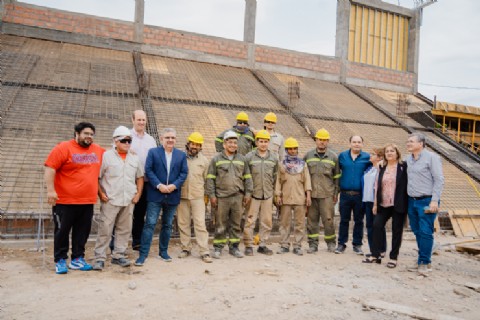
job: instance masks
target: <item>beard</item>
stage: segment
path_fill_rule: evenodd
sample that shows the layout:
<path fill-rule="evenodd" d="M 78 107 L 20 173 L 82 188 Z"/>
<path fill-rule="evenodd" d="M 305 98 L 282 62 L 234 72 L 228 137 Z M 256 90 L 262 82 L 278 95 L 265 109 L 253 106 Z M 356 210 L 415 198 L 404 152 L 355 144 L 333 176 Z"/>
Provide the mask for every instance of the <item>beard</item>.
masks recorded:
<path fill-rule="evenodd" d="M 77 140 L 78 144 L 82 147 L 84 148 L 88 148 L 92 143 L 92 141 L 83 139 L 84 140 L 79 140 L 81 139 Z"/>

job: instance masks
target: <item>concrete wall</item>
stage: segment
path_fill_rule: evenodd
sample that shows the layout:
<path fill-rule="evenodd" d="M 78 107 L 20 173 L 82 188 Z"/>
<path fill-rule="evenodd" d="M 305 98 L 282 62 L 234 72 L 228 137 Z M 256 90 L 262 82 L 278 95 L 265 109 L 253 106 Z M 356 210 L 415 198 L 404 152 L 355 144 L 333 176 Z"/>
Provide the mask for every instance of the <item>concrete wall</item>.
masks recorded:
<path fill-rule="evenodd" d="M 416 78 L 414 73 L 399 72 L 367 65 L 346 62 L 342 65 L 341 58 L 306 53 L 259 45 L 252 43 L 204 35 L 148 25 L 143 27 L 143 38 L 135 32 L 135 23 L 60 10 L 16 2 L 3 4 L 2 32 L 10 34 L 57 41 L 61 41 L 128 51 L 139 50 L 146 53 L 238 67 L 284 73 L 318 79 L 372 87 L 403 92 L 414 92 Z M 143 39 L 141 43 L 134 40 Z"/>

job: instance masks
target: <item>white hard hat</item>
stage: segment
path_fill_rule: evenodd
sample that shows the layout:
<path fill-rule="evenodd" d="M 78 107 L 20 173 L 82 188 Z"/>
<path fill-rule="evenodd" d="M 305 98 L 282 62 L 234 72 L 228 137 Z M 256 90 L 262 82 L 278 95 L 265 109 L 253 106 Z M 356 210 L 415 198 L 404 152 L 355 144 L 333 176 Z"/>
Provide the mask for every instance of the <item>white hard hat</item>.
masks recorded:
<path fill-rule="evenodd" d="M 128 136 L 129 137 L 131 137 L 131 134 L 130 129 L 124 126 L 120 126 L 116 128 L 113 133 L 113 138 L 119 138 L 120 140 L 123 139 Z"/>
<path fill-rule="evenodd" d="M 224 135 L 223 140 L 226 141 L 224 140 L 235 138 L 233 139 L 238 139 L 238 135 L 234 132 L 229 130 L 230 131 L 227 131 Z"/>

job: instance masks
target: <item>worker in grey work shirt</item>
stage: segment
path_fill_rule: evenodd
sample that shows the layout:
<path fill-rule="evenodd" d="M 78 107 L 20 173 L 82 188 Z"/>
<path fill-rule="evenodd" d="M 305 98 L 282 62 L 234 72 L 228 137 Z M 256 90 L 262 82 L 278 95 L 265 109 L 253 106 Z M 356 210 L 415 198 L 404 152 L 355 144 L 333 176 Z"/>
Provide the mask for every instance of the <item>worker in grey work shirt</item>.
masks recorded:
<path fill-rule="evenodd" d="M 431 264 L 431 258 L 434 241 L 434 224 L 438 211 L 440 201 L 440 197 L 443 189 L 444 179 L 441 160 L 438 155 L 425 149 L 425 135 L 418 133 L 412 133 L 407 140 L 407 150 L 412 154 L 406 158 L 407 165 L 408 181 L 407 189 L 408 197 L 408 213 L 411 229 L 415 235 L 418 247 L 418 258 L 417 265 L 409 269 L 411 271 L 416 271 L 423 276 L 427 276 L 432 271 Z"/>

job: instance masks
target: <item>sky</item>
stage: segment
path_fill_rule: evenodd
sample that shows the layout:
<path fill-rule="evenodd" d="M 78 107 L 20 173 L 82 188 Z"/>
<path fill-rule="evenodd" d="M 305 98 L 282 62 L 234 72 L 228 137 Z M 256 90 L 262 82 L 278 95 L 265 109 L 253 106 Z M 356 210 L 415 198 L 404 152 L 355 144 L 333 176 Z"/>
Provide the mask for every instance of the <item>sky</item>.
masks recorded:
<path fill-rule="evenodd" d="M 433 100 L 435 95 L 437 100 L 480 107 L 480 20 L 478 16 L 480 9 L 480 0 L 439 0 L 423 10 L 423 20 L 420 37 L 419 92 Z M 328 56 L 335 56 L 336 0 L 257 0 L 257 10 L 255 43 Z M 243 30 L 245 6 L 245 0 L 145 0 L 145 24 L 153 25 L 238 40 L 243 40 Z M 71 11 L 124 20 L 133 22 L 134 14 L 135 0 L 24 0 L 23 2 Z M 385 2 L 410 8 L 414 5 L 414 0 L 383 0 Z"/>

